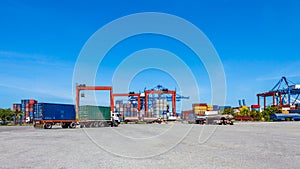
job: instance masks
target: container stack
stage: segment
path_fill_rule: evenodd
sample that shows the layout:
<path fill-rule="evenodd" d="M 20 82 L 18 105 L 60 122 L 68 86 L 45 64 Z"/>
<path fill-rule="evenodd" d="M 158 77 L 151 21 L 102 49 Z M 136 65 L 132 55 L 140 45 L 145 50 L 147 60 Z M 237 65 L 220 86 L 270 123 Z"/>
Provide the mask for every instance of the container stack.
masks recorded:
<path fill-rule="evenodd" d="M 153 105 L 153 117 L 159 118 L 161 115 L 165 114 L 166 111 L 167 113 L 167 108 L 169 104 L 166 99 L 155 99 L 152 101 Z"/>
<path fill-rule="evenodd" d="M 137 117 L 138 115 L 137 103 L 135 103 L 131 102 L 131 103 L 124 104 L 124 116 L 127 117 Z"/>
<path fill-rule="evenodd" d="M 219 110 L 221 110 L 221 111 L 225 109 L 231 108 L 231 106 L 219 106 Z"/>
<path fill-rule="evenodd" d="M 213 109 L 213 105 L 207 105 L 207 111 L 212 111 Z"/>
<path fill-rule="evenodd" d="M 21 110 L 24 114 L 24 118 L 23 116 L 22 121 L 25 121 L 27 123 L 31 123 L 33 122 L 34 114 L 36 114 L 37 110 L 37 101 L 32 99 L 23 99 L 25 100 L 21 100 Z"/>
<path fill-rule="evenodd" d="M 206 110 L 207 112 L 208 105 L 205 103 L 196 103 L 194 104 L 193 105 L 193 110 L 194 114 L 200 115 L 204 115 L 205 113 Z"/>
<path fill-rule="evenodd" d="M 125 103 L 124 104 L 123 100 L 117 100 L 115 106 L 115 111 L 121 114 L 121 118 L 128 117 L 137 117 L 138 115 L 138 106 L 137 101 L 132 101 Z"/>
<path fill-rule="evenodd" d="M 21 112 L 21 109 L 22 105 L 20 104 L 13 104 L 13 111 L 17 111 Z"/>
<path fill-rule="evenodd" d="M 219 111 L 220 109 L 218 105 L 213 105 L 213 111 Z"/>
<path fill-rule="evenodd" d="M 22 105 L 20 104 L 13 104 L 13 111 L 20 112 L 22 111 Z M 14 117 L 14 121 L 18 123 L 21 123 L 22 121 L 23 118 L 24 120 L 23 115 L 19 115 L 21 116 L 17 118 L 18 117 Z"/>
<path fill-rule="evenodd" d="M 181 116 L 183 117 L 180 117 L 184 120 L 188 120 L 188 118 L 190 114 L 194 114 L 193 110 L 185 110 L 187 111 L 182 111 Z"/>
<path fill-rule="evenodd" d="M 115 112 L 120 113 L 121 117 L 124 115 L 123 100 L 116 100 L 115 108 Z"/>

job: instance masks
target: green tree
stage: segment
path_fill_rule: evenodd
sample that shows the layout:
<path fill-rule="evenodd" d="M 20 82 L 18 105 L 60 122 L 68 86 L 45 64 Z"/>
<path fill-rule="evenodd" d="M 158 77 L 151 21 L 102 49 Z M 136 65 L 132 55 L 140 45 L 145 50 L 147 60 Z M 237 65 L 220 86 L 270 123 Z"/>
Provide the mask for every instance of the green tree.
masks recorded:
<path fill-rule="evenodd" d="M 238 114 L 240 116 L 250 116 L 250 110 L 247 108 L 242 108 Z"/>
<path fill-rule="evenodd" d="M 222 113 L 224 115 L 230 115 L 235 116 L 235 114 L 233 108 L 225 108 Z"/>
<path fill-rule="evenodd" d="M 279 111 L 277 107 L 269 107 L 265 108 L 262 112 L 262 117 L 264 120 L 265 121 L 270 121 L 270 115 L 273 114 L 280 112 Z"/>
<path fill-rule="evenodd" d="M 255 110 L 252 110 L 250 113 L 250 117 L 254 119 L 261 120 L 262 116 L 262 113 L 259 112 Z"/>
<path fill-rule="evenodd" d="M 11 120 L 14 114 L 12 110 L 10 109 L 4 109 L 0 108 L 0 116 L 1 122 L 2 120 L 5 124 L 6 122 Z"/>

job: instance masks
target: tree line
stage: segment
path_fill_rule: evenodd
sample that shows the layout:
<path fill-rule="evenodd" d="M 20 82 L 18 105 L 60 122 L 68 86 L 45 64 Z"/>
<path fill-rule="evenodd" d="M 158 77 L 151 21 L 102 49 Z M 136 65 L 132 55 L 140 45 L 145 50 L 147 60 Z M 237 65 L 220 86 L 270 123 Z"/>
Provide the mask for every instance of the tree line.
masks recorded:
<path fill-rule="evenodd" d="M 267 107 L 261 112 L 260 112 L 256 110 L 251 110 L 251 111 L 247 108 L 242 108 L 240 111 L 236 113 L 233 108 L 225 108 L 222 113 L 223 114 L 229 114 L 235 117 L 238 116 L 246 116 L 250 117 L 254 120 L 265 121 L 271 121 L 270 116 L 272 114 L 279 113 L 279 111 L 277 107 Z"/>
<path fill-rule="evenodd" d="M 18 111 L 14 111 L 9 108 L 6 109 L 0 108 L 0 116 L 1 124 L 7 124 L 7 123 L 12 121 L 13 119 L 14 121 L 14 122 L 16 125 L 23 114 L 23 112 Z"/>

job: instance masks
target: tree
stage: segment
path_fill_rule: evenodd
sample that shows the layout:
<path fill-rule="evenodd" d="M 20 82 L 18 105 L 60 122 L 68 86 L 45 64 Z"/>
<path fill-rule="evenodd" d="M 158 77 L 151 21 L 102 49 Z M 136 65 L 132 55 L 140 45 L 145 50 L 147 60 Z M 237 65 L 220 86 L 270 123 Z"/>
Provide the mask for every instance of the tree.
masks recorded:
<path fill-rule="evenodd" d="M 13 111 L 10 109 L 4 109 L 0 108 L 0 117 L 1 121 L 3 121 L 5 125 L 6 121 L 10 121 L 12 119 L 13 115 Z"/>
<path fill-rule="evenodd" d="M 235 114 L 233 108 L 225 108 L 222 113 L 224 115 L 230 115 L 235 116 Z"/>
<path fill-rule="evenodd" d="M 240 116 L 250 116 L 250 110 L 247 108 L 242 108 L 238 114 Z"/>
<path fill-rule="evenodd" d="M 280 112 L 279 111 L 277 107 L 269 107 L 265 108 L 262 112 L 262 117 L 264 120 L 265 121 L 270 121 L 270 115 L 273 114 Z"/>
<path fill-rule="evenodd" d="M 262 114 L 256 110 L 252 110 L 250 113 L 250 117 L 254 119 L 261 120 L 262 116 Z"/>

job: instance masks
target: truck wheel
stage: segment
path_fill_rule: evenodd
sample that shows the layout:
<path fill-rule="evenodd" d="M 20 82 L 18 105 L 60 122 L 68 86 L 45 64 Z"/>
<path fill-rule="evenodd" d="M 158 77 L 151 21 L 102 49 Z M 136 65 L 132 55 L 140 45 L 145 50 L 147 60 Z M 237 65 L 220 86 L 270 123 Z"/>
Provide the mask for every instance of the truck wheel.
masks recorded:
<path fill-rule="evenodd" d="M 76 124 L 73 122 L 69 124 L 69 127 L 72 128 L 76 128 Z"/>
<path fill-rule="evenodd" d="M 105 122 L 99 122 L 99 127 L 105 127 Z"/>
<path fill-rule="evenodd" d="M 64 128 L 68 128 L 69 124 L 68 126 L 68 123 L 62 123 L 61 127 Z"/>
<path fill-rule="evenodd" d="M 52 127 L 52 123 L 46 123 L 44 126 L 45 129 L 51 129 Z"/>
<path fill-rule="evenodd" d="M 119 123 L 117 121 L 113 121 L 113 125 L 114 127 L 118 127 Z"/>

